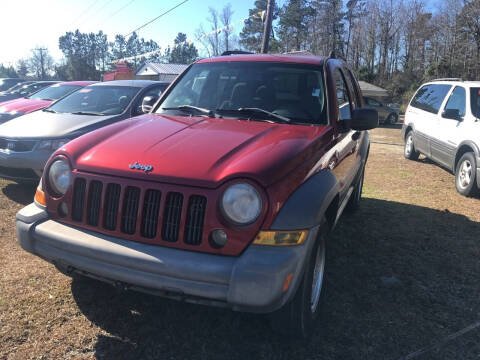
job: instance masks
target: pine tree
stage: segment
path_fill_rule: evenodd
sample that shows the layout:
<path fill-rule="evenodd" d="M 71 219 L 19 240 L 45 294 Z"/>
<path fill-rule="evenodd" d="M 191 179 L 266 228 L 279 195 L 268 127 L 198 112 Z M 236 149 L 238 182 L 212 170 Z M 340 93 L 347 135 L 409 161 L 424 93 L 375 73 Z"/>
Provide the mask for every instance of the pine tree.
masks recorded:
<path fill-rule="evenodd" d="M 196 60 L 198 56 L 198 52 L 195 46 L 191 43 L 186 43 L 187 38 L 185 34 L 180 32 L 177 36 L 174 41 L 175 45 L 171 50 L 169 55 L 169 62 L 173 63 L 182 64 L 189 64 Z"/>

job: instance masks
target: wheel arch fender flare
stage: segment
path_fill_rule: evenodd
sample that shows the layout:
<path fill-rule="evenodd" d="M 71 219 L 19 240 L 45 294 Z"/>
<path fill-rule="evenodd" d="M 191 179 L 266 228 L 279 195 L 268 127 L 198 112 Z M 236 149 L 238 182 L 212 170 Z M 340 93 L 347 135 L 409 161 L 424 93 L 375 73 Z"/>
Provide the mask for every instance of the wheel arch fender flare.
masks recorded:
<path fill-rule="evenodd" d="M 275 218 L 271 226 L 271 230 L 290 230 L 309 229 L 321 224 L 323 217 L 327 215 L 330 205 L 335 203 L 339 193 L 339 183 L 337 178 L 330 169 L 324 169 L 311 177 L 292 193 L 284 204 Z"/>
<path fill-rule="evenodd" d="M 467 140 L 462 142 L 458 145 L 453 158 L 453 162 L 452 167 L 454 173 L 456 173 L 456 169 L 458 162 L 463 154 L 467 152 L 468 152 L 469 147 L 472 151 L 473 150 L 475 158 L 477 163 L 477 168 L 480 164 L 480 151 L 478 147 L 474 142 L 470 140 Z"/>

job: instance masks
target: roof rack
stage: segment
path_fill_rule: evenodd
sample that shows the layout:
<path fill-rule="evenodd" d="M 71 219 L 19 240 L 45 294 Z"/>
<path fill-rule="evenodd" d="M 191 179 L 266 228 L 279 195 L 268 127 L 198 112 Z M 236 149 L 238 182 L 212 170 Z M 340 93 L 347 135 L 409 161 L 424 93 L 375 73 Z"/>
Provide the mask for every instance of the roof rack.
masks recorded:
<path fill-rule="evenodd" d="M 238 50 L 230 50 L 222 53 L 221 56 L 239 55 L 253 54 L 254 53 L 246 51 Z"/>
<path fill-rule="evenodd" d="M 463 79 L 461 78 L 439 78 L 437 79 L 430 80 L 433 82 L 434 81 L 458 81 L 463 82 Z"/>

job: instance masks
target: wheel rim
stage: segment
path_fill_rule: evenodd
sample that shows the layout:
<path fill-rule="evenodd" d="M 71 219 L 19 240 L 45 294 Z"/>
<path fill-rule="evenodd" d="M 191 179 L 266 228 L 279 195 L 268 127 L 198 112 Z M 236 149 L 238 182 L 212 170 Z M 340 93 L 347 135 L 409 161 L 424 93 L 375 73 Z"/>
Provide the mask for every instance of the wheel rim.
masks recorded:
<path fill-rule="evenodd" d="M 410 156 L 411 152 L 412 152 L 413 142 L 413 138 L 410 134 L 407 138 L 406 144 L 405 147 L 405 155 Z"/>
<path fill-rule="evenodd" d="M 322 289 L 324 273 L 325 263 L 325 244 L 322 238 L 317 250 L 315 260 L 315 264 L 312 283 L 311 306 L 311 312 L 315 313 L 317 309 Z"/>
<path fill-rule="evenodd" d="M 460 167 L 459 174 L 459 186 L 463 189 L 467 188 L 470 184 L 472 179 L 472 172 L 473 170 L 471 162 L 468 160 L 464 160 L 466 161 L 463 161 Z"/>

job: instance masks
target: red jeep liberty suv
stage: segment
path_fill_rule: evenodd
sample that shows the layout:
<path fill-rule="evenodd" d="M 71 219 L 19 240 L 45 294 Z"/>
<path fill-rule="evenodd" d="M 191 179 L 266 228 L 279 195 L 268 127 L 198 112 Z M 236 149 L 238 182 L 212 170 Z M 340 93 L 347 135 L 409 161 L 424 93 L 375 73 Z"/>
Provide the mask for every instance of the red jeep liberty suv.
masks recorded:
<path fill-rule="evenodd" d="M 375 110 L 363 107 L 361 91 L 351 71 L 339 59 L 288 55 L 244 55 L 236 54 L 198 61 L 187 68 L 159 99 L 150 113 L 119 122 L 77 138 L 56 151 L 48 161 L 33 203 L 18 212 L 16 222 L 19 243 L 25 250 L 48 260 L 67 273 L 77 273 L 103 280 L 119 286 L 192 302 L 223 306 L 239 311 L 271 313 L 276 329 L 302 336 L 308 335 L 318 314 L 324 275 L 326 238 L 345 208 L 354 208 L 360 200 L 369 144 L 368 130 L 378 125 L 378 116 Z"/>

